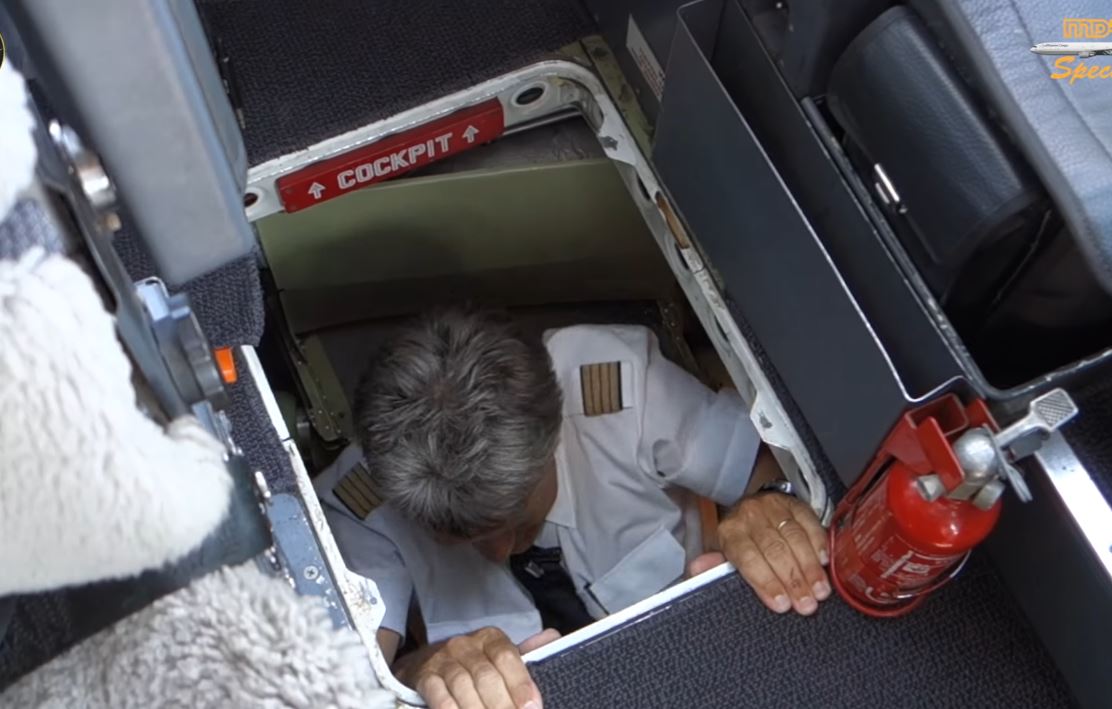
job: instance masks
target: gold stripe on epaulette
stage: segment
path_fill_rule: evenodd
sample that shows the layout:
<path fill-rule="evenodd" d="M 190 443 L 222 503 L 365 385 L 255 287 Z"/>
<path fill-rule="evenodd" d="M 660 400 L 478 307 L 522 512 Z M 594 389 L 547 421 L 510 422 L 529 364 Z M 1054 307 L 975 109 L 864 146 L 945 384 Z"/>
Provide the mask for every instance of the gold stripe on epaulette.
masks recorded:
<path fill-rule="evenodd" d="M 588 416 L 592 416 L 615 413 L 623 409 L 621 387 L 621 362 L 608 362 L 582 365 L 580 369 L 581 389 L 583 404 L 583 413 Z"/>
<path fill-rule="evenodd" d="M 361 519 L 365 519 L 381 502 L 373 492 L 369 470 L 363 462 L 359 462 L 334 486 L 333 491 L 336 496 L 352 514 Z"/>

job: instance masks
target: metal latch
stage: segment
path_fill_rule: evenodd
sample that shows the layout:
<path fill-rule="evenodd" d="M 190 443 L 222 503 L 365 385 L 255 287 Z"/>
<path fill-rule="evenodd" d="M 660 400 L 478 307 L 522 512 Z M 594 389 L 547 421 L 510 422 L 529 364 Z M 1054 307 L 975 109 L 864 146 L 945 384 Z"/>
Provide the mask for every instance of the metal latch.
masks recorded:
<path fill-rule="evenodd" d="M 920 491 L 930 493 L 936 499 L 944 493 L 948 499 L 969 500 L 979 509 L 988 510 L 999 500 L 1007 484 L 1011 484 L 1021 502 L 1032 500 L 1031 492 L 1015 462 L 1036 452 L 1048 437 L 1078 413 L 1077 407 L 1068 393 L 1061 389 L 1055 389 L 1030 401 L 1027 415 L 996 434 L 985 427 L 977 427 L 965 432 L 953 445 L 953 450 L 960 464 L 963 481 L 948 493 L 927 482 L 920 482 Z"/>
<path fill-rule="evenodd" d="M 150 277 L 135 284 L 135 292 L 146 312 L 161 357 L 177 391 L 200 423 L 228 448 L 230 453 L 239 454 L 239 449 L 232 437 L 230 423 L 224 410 L 230 402 L 212 351 L 185 294 L 170 295 L 160 278 Z"/>
<path fill-rule="evenodd" d="M 884 205 L 892 209 L 899 214 L 905 214 L 907 211 L 907 207 L 902 201 L 899 194 L 891 180 L 882 166 L 878 162 L 873 169 L 875 179 L 874 184 L 874 188 Z"/>

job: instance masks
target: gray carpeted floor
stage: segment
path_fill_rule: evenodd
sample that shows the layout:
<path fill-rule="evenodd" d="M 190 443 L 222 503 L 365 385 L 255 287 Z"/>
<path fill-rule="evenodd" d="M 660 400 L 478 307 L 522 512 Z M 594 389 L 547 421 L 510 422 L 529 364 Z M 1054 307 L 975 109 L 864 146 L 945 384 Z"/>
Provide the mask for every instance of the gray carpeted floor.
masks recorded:
<path fill-rule="evenodd" d="M 978 560 L 963 576 L 906 619 L 881 621 L 864 618 L 837 599 L 826 602 L 815 617 L 778 616 L 764 609 L 737 576 L 723 580 L 679 600 L 670 607 L 577 650 L 550 658 L 532 667 L 549 709 L 589 707 L 981 707 L 1065 707 L 1072 702 L 1062 679 L 992 569 Z"/>
<path fill-rule="evenodd" d="M 258 257 L 254 253 L 226 264 L 219 269 L 190 281 L 177 288 L 170 288 L 171 292 L 185 291 L 201 326 L 213 347 L 224 347 L 242 345 L 258 345 L 264 328 L 263 296 L 259 276 Z M 124 227 L 115 236 L 113 244 L 131 277 L 137 280 L 157 274 L 157 269 L 146 247 L 132 230 L 125 218 Z"/>
<path fill-rule="evenodd" d="M 359 0 L 329 0 L 327 12 L 304 0 L 198 0 L 210 35 L 227 57 L 236 99 L 242 107 L 249 163 L 258 164 L 525 65 L 594 31 L 592 22 L 577 0 L 410 0 L 386 2 Z"/>

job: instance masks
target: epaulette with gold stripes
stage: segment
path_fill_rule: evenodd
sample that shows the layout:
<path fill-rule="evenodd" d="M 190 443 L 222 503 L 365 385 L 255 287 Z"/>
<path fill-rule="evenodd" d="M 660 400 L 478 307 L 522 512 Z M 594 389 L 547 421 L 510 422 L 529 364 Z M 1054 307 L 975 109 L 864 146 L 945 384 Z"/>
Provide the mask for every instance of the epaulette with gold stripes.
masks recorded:
<path fill-rule="evenodd" d="M 621 362 L 613 362 L 586 364 L 580 367 L 580 381 L 584 416 L 594 416 L 619 412 L 623 409 L 622 391 Z"/>
<path fill-rule="evenodd" d="M 374 494 L 369 470 L 364 461 L 359 461 L 333 488 L 333 492 L 349 511 L 360 519 L 365 519 L 375 508 L 381 504 L 381 500 Z"/>

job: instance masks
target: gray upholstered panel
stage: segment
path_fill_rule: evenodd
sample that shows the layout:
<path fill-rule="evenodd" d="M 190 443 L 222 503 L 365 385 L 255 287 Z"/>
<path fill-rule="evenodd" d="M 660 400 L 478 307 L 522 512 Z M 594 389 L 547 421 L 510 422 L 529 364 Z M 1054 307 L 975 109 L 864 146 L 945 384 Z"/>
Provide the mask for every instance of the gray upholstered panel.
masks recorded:
<path fill-rule="evenodd" d="M 915 6 L 949 42 L 948 48 L 958 57 L 988 97 L 1007 128 L 1035 168 L 1066 219 L 1094 273 L 1106 289 L 1112 292 L 1112 80 L 1084 79 L 1074 83 L 1050 78 L 1056 58 L 1037 55 L 1029 51 L 1035 43 L 1063 40 L 1063 18 L 1110 18 L 1108 0 L 932 0 L 916 2 Z M 1108 56 L 1081 60 L 1092 66 L 1112 63 Z"/>

